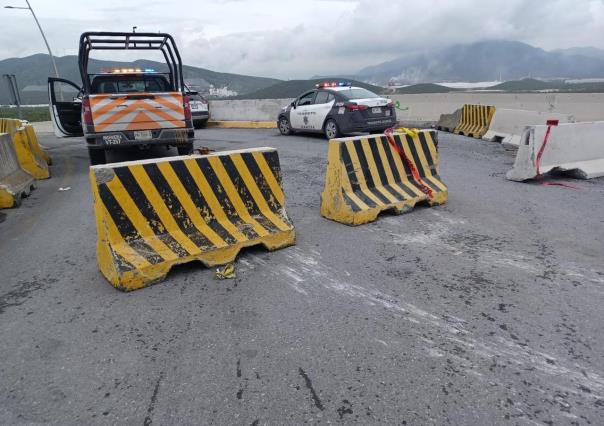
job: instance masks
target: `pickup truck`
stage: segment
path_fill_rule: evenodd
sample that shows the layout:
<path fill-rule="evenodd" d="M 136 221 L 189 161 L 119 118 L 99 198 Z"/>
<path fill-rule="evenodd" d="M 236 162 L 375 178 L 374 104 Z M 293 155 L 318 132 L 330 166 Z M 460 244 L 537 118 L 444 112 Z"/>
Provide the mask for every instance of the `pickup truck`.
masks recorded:
<path fill-rule="evenodd" d="M 85 32 L 81 35 L 78 60 L 82 86 L 68 80 L 50 77 L 48 81 L 49 103 L 55 134 L 60 137 L 84 136 L 87 144 L 91 165 L 104 164 L 106 160 L 106 151 L 125 147 L 138 146 L 144 149 L 156 145 L 175 146 L 181 156 L 191 153 L 193 148 L 194 131 L 191 111 L 182 73 L 182 62 L 174 40 L 168 33 L 154 33 Z M 166 70 L 162 72 L 152 69 L 133 66 L 103 69 L 99 72 L 89 72 L 88 68 L 90 53 L 94 50 L 116 51 L 120 50 L 161 51 L 166 61 Z"/>

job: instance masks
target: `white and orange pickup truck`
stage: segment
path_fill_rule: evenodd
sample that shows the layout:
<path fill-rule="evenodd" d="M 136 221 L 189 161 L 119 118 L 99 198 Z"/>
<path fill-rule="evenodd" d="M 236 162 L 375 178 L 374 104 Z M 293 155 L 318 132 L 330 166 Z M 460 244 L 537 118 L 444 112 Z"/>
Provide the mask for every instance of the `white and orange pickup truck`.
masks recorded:
<path fill-rule="evenodd" d="M 175 146 L 180 155 L 192 153 L 194 134 L 191 110 L 182 74 L 182 62 L 174 40 L 169 34 L 150 33 L 85 32 L 81 35 L 78 59 L 82 87 L 66 79 L 48 78 L 49 105 L 55 133 L 59 137 L 85 136 L 92 165 L 106 163 L 106 150 L 134 146 L 144 148 L 156 145 Z M 162 53 L 167 65 L 165 72 L 140 67 L 103 69 L 99 72 L 90 73 L 88 67 L 90 53 L 94 50 L 115 51 L 119 50 L 158 51 Z"/>

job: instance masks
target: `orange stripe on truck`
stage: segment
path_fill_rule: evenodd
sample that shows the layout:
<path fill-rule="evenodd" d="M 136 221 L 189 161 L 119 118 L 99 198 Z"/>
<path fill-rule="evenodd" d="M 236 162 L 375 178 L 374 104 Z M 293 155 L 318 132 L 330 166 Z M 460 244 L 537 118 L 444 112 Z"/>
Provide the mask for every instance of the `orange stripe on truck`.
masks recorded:
<path fill-rule="evenodd" d="M 136 93 L 137 97 L 147 95 L 153 99 L 127 99 L 127 94 L 111 94 L 91 95 L 90 100 L 94 124 L 97 131 L 112 130 L 110 131 L 129 130 L 154 129 L 165 127 L 185 128 L 183 100 L 181 93 L 162 93 L 158 94 L 144 93 Z M 113 99 L 106 104 L 107 99 Z M 129 115 L 134 115 L 130 118 L 125 118 Z M 171 125 L 166 126 L 167 122 Z"/>

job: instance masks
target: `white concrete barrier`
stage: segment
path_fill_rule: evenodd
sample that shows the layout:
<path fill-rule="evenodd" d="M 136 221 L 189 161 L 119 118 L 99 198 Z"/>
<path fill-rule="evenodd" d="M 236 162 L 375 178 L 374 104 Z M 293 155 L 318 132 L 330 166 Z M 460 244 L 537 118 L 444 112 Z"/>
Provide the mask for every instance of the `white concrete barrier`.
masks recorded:
<path fill-rule="evenodd" d="M 403 110 L 397 110 L 397 119 L 404 123 L 430 123 L 434 124 L 438 121 L 441 114 L 459 109 L 465 104 L 492 105 L 499 109 L 510 109 L 540 111 L 557 114 L 572 115 L 576 121 L 604 121 L 604 93 L 499 93 L 477 92 L 465 92 L 461 93 L 397 95 L 388 96 L 395 101 L 399 101 Z M 278 114 L 282 107 L 286 106 L 294 99 L 263 99 L 259 100 L 210 100 L 210 112 L 212 120 L 225 121 L 276 121 Z"/>
<path fill-rule="evenodd" d="M 568 123 L 576 121 L 572 115 L 547 112 L 510 109 L 497 109 L 494 115 L 489 128 L 483 139 L 487 141 L 496 141 L 510 147 L 519 147 L 521 136 L 527 126 L 536 125 L 543 125 L 549 120 L 557 120 L 561 123 Z"/>
<path fill-rule="evenodd" d="M 210 101 L 210 119 L 216 121 L 272 121 L 276 122 L 281 109 L 291 103 L 293 99 L 264 99 L 260 100 L 224 100 Z"/>
<path fill-rule="evenodd" d="M 462 111 L 462 107 L 450 114 L 441 114 L 439 120 L 436 124 L 436 129 L 442 131 L 450 132 L 452 133 L 459 124 L 461 119 Z"/>
<path fill-rule="evenodd" d="M 9 208 L 18 206 L 21 202 L 22 197 L 27 196 L 34 187 L 34 178 L 26 172 L 20 167 L 10 134 L 4 133 L 0 135 L 0 208 Z"/>
<path fill-rule="evenodd" d="M 543 147 L 548 127 L 547 125 L 531 126 L 524 131 L 515 161 L 514 168 L 507 173 L 507 179 L 515 181 L 526 181 L 553 170 L 568 171 L 576 171 L 579 178 L 587 179 L 604 176 L 604 121 L 597 122 L 569 123 L 551 127 L 551 131 L 545 147 Z"/>

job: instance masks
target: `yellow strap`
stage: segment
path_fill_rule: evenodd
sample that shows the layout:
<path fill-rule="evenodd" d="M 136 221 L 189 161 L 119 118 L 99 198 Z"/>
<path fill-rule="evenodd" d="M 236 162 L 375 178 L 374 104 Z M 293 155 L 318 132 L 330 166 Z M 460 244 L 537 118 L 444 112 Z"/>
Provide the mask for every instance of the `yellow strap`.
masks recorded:
<path fill-rule="evenodd" d="M 405 134 L 413 138 L 416 138 L 419 134 L 419 129 L 415 128 L 399 128 L 395 129 L 396 134 L 397 133 Z"/>

